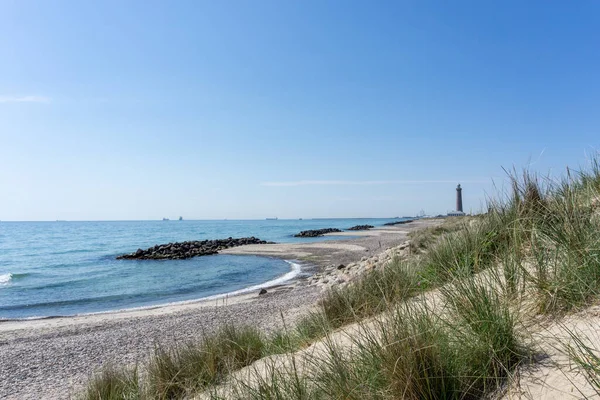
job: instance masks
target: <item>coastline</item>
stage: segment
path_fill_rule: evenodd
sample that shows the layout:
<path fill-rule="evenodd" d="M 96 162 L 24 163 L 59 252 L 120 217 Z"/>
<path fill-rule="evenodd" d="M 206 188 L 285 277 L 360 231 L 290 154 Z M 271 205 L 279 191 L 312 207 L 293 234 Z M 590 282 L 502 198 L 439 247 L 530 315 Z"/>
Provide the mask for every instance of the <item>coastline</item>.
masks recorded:
<path fill-rule="evenodd" d="M 257 290 L 273 288 L 279 286 L 284 285 L 296 278 L 302 271 L 302 266 L 297 262 L 293 260 L 282 260 L 290 265 L 291 269 L 284 274 L 267 281 L 244 288 L 232 291 L 189 300 L 185 300 L 149 305 L 119 309 L 93 312 L 70 315 L 42 316 L 19 318 L 0 318 L 0 332 L 19 328 L 9 324 L 30 321 L 38 321 L 56 319 L 63 319 L 67 320 L 93 316 L 98 315 L 110 314 L 111 319 L 118 315 L 132 316 L 134 312 L 164 308 L 166 313 L 171 312 L 170 307 L 174 307 L 197 304 L 202 307 L 206 303 L 231 298 L 233 301 L 243 299 L 244 295 Z"/>
<path fill-rule="evenodd" d="M 353 236 L 339 241 L 331 240 L 320 242 L 265 245 L 249 245 L 225 250 L 223 254 L 250 254 L 281 258 L 285 260 L 298 260 L 303 263 L 302 271 L 290 280 L 270 287 L 265 295 L 258 296 L 257 288 L 247 293 L 223 295 L 219 298 L 202 299 L 141 308 L 82 315 L 31 320 L 16 320 L 0 322 L 0 376 L 7 377 L 0 389 L 0 398 L 70 398 L 77 392 L 93 372 L 106 363 L 128 364 L 144 361 L 157 344 L 167 346 L 172 343 L 197 340 L 202 332 L 211 332 L 224 323 L 252 324 L 267 332 L 283 327 L 282 315 L 286 325 L 291 325 L 314 306 L 320 297 L 327 281 L 318 277 L 331 272 L 335 264 L 356 264 L 366 257 L 376 258 L 387 250 L 405 243 L 409 231 L 435 224 L 437 220 L 421 220 L 396 227 L 385 227 L 340 236 Z M 329 286 L 337 282 L 331 279 Z"/>

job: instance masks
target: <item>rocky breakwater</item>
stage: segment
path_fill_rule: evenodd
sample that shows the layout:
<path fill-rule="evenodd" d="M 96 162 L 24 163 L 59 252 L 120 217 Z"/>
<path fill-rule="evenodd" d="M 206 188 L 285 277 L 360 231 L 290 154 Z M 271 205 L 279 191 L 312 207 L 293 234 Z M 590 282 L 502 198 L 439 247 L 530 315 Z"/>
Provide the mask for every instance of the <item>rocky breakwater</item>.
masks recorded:
<path fill-rule="evenodd" d="M 410 223 L 415 221 L 413 220 L 404 220 L 402 221 L 397 221 L 385 223 L 384 226 L 392 226 L 397 225 Z"/>
<path fill-rule="evenodd" d="M 326 229 L 311 230 L 301 231 L 300 233 L 293 235 L 296 237 L 315 237 L 322 236 L 328 233 L 342 232 L 342 230 L 335 228 L 324 228 Z"/>
<path fill-rule="evenodd" d="M 372 225 L 357 225 L 347 229 L 351 231 L 355 231 L 368 230 L 374 228 L 374 226 Z"/>
<path fill-rule="evenodd" d="M 218 253 L 218 251 L 233 247 L 252 244 L 271 244 L 274 242 L 268 242 L 254 237 L 244 238 L 230 238 L 224 239 L 179 242 L 160 245 L 156 245 L 145 250 L 139 249 L 134 253 L 118 256 L 117 259 L 136 259 L 140 260 L 149 259 L 186 259 L 198 256 L 212 255 Z"/>

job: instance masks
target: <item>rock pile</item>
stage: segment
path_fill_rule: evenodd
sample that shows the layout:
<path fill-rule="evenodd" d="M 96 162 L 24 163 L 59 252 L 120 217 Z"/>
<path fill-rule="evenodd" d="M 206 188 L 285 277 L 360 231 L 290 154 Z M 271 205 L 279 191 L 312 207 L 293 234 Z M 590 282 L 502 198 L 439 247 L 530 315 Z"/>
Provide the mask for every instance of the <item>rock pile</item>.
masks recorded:
<path fill-rule="evenodd" d="M 384 226 L 391 226 L 395 225 L 406 224 L 412 222 L 414 222 L 414 220 L 404 220 L 400 221 L 397 221 L 385 223 Z"/>
<path fill-rule="evenodd" d="M 348 230 L 355 231 L 366 230 L 368 230 L 375 227 L 371 225 L 357 225 L 350 228 L 348 228 Z"/>
<path fill-rule="evenodd" d="M 314 285 L 326 290 L 335 286 L 342 287 L 347 285 L 358 279 L 370 270 L 377 269 L 381 269 L 395 258 L 406 258 L 409 254 L 409 241 L 405 241 L 401 245 L 388 249 L 380 254 L 370 257 L 363 257 L 360 261 L 351 263 L 347 265 L 342 264 L 338 265 L 333 264 L 325 268 L 323 271 L 309 277 L 307 281 L 309 285 Z"/>
<path fill-rule="evenodd" d="M 343 232 L 339 229 L 335 228 L 325 228 L 323 229 L 302 231 L 294 236 L 297 237 L 316 237 L 321 236 L 328 233 L 341 232 Z"/>
<path fill-rule="evenodd" d="M 198 241 L 189 241 L 177 243 L 172 243 L 160 245 L 156 245 L 145 250 L 139 249 L 134 253 L 118 256 L 117 259 L 186 259 L 198 256 L 202 256 L 216 254 L 221 250 L 233 247 L 251 244 L 270 244 L 274 242 L 267 242 L 254 237 L 244 238 L 230 238 L 222 239 Z"/>

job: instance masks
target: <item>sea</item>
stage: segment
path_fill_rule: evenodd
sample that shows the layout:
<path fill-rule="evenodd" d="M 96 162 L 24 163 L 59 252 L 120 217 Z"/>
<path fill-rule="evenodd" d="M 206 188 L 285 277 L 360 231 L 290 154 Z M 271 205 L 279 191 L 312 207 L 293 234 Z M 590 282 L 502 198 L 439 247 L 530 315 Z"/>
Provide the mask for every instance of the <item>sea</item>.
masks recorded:
<path fill-rule="evenodd" d="M 367 224 L 378 226 L 399 219 L 391 218 L 361 219 L 235 220 L 108 221 L 88 222 L 63 221 L 49 222 L 0 222 L 0 320 L 27 319 L 77 315 L 152 306 L 232 295 L 271 286 L 292 279 L 303 271 L 298 261 L 256 256 L 219 254 L 182 260 L 116 260 L 116 256 L 160 244 L 192 240 L 253 237 L 280 243 L 309 242 L 348 238 L 340 236 L 332 236 L 313 238 L 297 238 L 293 235 L 303 230 L 327 228 L 347 229 L 352 226 Z"/>

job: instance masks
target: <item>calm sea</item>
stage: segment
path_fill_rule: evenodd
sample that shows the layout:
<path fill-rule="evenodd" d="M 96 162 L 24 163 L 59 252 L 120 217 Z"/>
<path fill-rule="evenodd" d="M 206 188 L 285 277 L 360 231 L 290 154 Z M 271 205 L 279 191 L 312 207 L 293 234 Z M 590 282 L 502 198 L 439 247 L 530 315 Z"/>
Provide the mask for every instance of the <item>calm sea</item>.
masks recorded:
<path fill-rule="evenodd" d="M 331 237 L 306 239 L 294 238 L 293 234 L 305 229 L 334 228 L 346 229 L 356 224 L 368 224 L 379 226 L 394 219 L 310 219 L 312 220 L 180 221 L 59 222 L 0 222 L 0 319 L 27 318 L 88 313 L 155 305 L 203 298 L 222 294 L 256 289 L 262 285 L 291 278 L 299 271 L 296 263 L 279 259 L 251 256 L 216 255 L 182 260 L 116 260 L 115 256 L 159 244 L 180 241 L 254 236 L 264 240 L 279 242 L 298 242 L 330 240 Z"/>

